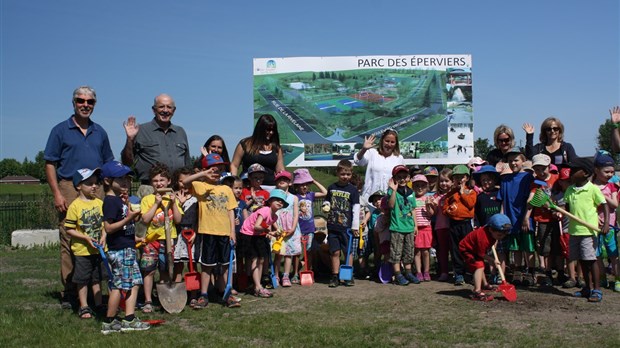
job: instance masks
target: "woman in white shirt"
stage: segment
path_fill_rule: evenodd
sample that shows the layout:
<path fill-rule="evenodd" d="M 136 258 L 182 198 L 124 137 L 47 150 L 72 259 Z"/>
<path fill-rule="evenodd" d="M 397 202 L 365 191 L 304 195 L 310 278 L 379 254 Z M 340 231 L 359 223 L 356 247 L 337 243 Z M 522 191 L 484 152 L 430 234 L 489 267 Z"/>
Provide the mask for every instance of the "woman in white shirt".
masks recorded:
<path fill-rule="evenodd" d="M 366 137 L 362 149 L 354 155 L 354 163 L 359 166 L 366 166 L 365 182 L 361 196 L 361 201 L 362 205 L 368 205 L 368 198 L 375 192 L 379 190 L 386 192 L 388 187 L 388 182 L 391 177 L 392 169 L 397 165 L 404 164 L 404 159 L 400 152 L 398 137 L 398 133 L 392 129 L 387 129 L 382 135 L 376 147 L 373 147 L 376 137 L 373 135 Z"/>

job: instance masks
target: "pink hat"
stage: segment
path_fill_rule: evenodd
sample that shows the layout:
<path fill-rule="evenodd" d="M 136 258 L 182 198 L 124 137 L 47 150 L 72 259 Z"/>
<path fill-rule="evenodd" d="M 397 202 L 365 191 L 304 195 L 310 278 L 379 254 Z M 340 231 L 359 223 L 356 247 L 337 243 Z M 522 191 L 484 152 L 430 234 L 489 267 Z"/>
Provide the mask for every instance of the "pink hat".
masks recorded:
<path fill-rule="evenodd" d="M 309 169 L 302 168 L 298 169 L 293 172 L 294 175 L 293 184 L 299 184 L 312 183 L 314 180 L 308 170 Z"/>
<path fill-rule="evenodd" d="M 428 180 L 425 175 L 420 174 L 416 174 L 411 181 L 412 182 L 421 181 L 427 183 L 428 183 Z"/>
<path fill-rule="evenodd" d="M 276 173 L 274 180 L 275 181 L 279 180 L 281 178 L 287 178 L 289 181 L 292 180 L 292 174 L 289 172 L 285 170 Z"/>
<path fill-rule="evenodd" d="M 549 168 L 550 173 L 556 174 L 560 174 L 559 173 L 558 167 L 555 164 L 551 164 L 550 163 Z"/>

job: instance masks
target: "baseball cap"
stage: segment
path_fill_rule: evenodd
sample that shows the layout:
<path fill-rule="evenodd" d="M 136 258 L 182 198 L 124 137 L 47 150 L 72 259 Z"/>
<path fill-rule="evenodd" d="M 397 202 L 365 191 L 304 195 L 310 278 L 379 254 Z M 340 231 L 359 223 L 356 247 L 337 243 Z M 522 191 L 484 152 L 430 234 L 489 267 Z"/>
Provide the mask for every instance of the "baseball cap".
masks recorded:
<path fill-rule="evenodd" d="M 219 154 L 215 153 L 211 153 L 206 156 L 202 158 L 201 164 L 203 169 L 206 169 L 213 166 L 223 164 L 228 164 L 228 162 L 225 162 Z"/>
<path fill-rule="evenodd" d="M 250 165 L 247 170 L 247 174 L 249 175 L 253 173 L 260 172 L 265 173 L 267 172 L 265 168 L 261 165 L 257 163 L 253 163 L 255 164 Z"/>
<path fill-rule="evenodd" d="M 523 150 L 522 152 L 521 148 L 514 146 L 516 147 L 511 148 L 508 152 L 505 153 L 505 157 L 506 157 L 511 154 L 523 154 Z"/>
<path fill-rule="evenodd" d="M 612 157 L 606 154 L 597 154 L 594 159 L 594 167 L 600 168 L 607 167 L 612 167 L 615 165 L 614 161 Z"/>
<path fill-rule="evenodd" d="M 426 176 L 439 176 L 439 173 L 436 167 L 432 166 L 428 166 L 424 168 L 423 174 Z"/>
<path fill-rule="evenodd" d="M 75 188 L 83 181 L 89 178 L 94 175 L 100 176 L 101 171 L 99 168 L 91 169 L 85 168 L 81 168 L 83 169 L 79 169 L 74 173 L 73 178 L 73 184 Z"/>
<path fill-rule="evenodd" d="M 424 175 L 420 174 L 416 174 L 412 179 L 411 182 L 412 182 L 420 181 L 428 183 L 428 179 Z"/>
<path fill-rule="evenodd" d="M 278 172 L 275 176 L 274 181 L 276 181 L 281 178 L 287 178 L 289 181 L 292 180 L 292 174 L 289 172 L 285 170 Z"/>
<path fill-rule="evenodd" d="M 468 175 L 470 174 L 469 168 L 465 165 L 463 164 L 459 164 L 454 167 L 452 173 L 454 176 L 455 174 L 457 175 L 461 174 Z"/>
<path fill-rule="evenodd" d="M 550 173 L 556 174 L 560 174 L 559 173 L 558 167 L 555 164 L 551 164 L 550 163 L 549 168 Z"/>
<path fill-rule="evenodd" d="M 504 232 L 508 232 L 512 229 L 512 225 L 510 220 L 506 215 L 499 213 L 491 216 L 488 221 L 487 226 L 488 226 L 493 229 L 496 230 Z"/>
<path fill-rule="evenodd" d="M 398 172 L 405 171 L 408 173 L 409 173 L 409 169 L 404 165 L 398 165 L 394 167 L 392 171 L 392 176 L 395 176 Z"/>
<path fill-rule="evenodd" d="M 574 170 L 581 169 L 585 171 L 586 173 L 591 174 L 593 173 L 593 162 L 583 157 L 578 157 L 569 162 L 568 165 L 570 169 L 571 167 L 571 173 L 574 173 Z"/>
<path fill-rule="evenodd" d="M 284 208 L 288 207 L 289 204 L 287 203 L 286 198 L 286 194 L 283 190 L 279 189 L 275 189 L 270 192 L 270 196 L 268 200 L 267 199 L 267 204 L 270 204 L 272 199 L 278 199 L 282 201 L 283 205 Z"/>
<path fill-rule="evenodd" d="M 377 197 L 382 197 L 386 196 L 386 192 L 382 190 L 378 190 L 369 196 L 368 201 L 371 202 Z"/>
<path fill-rule="evenodd" d="M 570 179 L 570 177 L 571 169 L 568 167 L 562 167 L 559 172 L 559 175 L 558 180 L 566 180 Z"/>
<path fill-rule="evenodd" d="M 532 157 L 532 166 L 536 166 L 539 165 L 544 166 L 548 166 L 551 164 L 551 160 L 549 156 L 545 154 L 540 153 Z"/>
<path fill-rule="evenodd" d="M 231 172 L 222 172 L 220 176 L 219 183 L 222 184 L 225 180 L 229 178 L 233 178 L 234 180 L 234 177 Z"/>
<path fill-rule="evenodd" d="M 299 184 L 312 183 L 314 180 L 308 170 L 309 169 L 302 168 L 298 169 L 293 172 L 294 175 L 293 184 Z"/>
<path fill-rule="evenodd" d="M 102 177 L 113 178 L 120 178 L 126 175 L 135 176 L 134 172 L 127 166 L 117 161 L 111 161 L 104 164 L 101 168 L 101 173 Z"/>

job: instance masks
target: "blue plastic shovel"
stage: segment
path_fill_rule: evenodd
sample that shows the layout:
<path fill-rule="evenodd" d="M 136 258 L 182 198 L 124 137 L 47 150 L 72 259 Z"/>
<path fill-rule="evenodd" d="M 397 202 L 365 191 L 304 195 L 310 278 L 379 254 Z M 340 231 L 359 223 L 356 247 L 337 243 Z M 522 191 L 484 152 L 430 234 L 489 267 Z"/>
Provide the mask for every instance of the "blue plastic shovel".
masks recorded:
<path fill-rule="evenodd" d="M 349 262 L 352 246 L 352 241 L 353 237 L 350 231 L 351 230 L 347 230 L 347 234 L 349 238 L 348 243 L 347 253 L 346 255 L 345 264 L 340 266 L 339 273 L 339 279 L 343 281 L 349 281 L 353 279 L 353 266 L 349 264 Z"/>
<path fill-rule="evenodd" d="M 228 271 L 228 278 L 226 287 L 223 296 L 224 301 L 228 301 L 232 291 L 233 263 L 233 262 L 235 255 L 235 247 L 233 242 L 231 240 L 230 244 L 230 248 L 231 247 L 229 260 Z"/>
<path fill-rule="evenodd" d="M 278 288 L 279 287 L 277 275 L 276 276 L 273 262 L 273 259 L 271 251 L 270 250 L 269 255 L 270 275 L 273 288 L 274 289 Z"/>

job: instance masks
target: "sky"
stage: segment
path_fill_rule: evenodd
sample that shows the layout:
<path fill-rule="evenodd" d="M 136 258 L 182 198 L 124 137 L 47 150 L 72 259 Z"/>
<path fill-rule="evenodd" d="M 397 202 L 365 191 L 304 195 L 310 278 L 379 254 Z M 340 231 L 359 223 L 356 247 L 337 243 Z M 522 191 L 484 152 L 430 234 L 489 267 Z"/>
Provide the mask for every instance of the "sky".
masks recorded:
<path fill-rule="evenodd" d="M 583 1 L 566 0 L 478 1 L 419 1 L 317 0 L 304 2 L 292 1 L 146 1 L 0 0 L 0 158 L 31 159 L 44 148 L 51 128 L 72 115 L 71 92 L 82 84 L 96 88 L 98 100 L 92 119 L 107 130 L 117 160 L 126 140 L 122 122 L 130 115 L 135 115 L 140 123 L 152 120 L 151 106 L 156 95 L 167 92 L 176 100 L 177 110 L 172 122 L 187 130 L 192 155 L 197 156 L 204 141 L 212 134 L 222 135 L 231 154 L 239 139 L 251 134 L 253 127 L 252 58 L 331 56 L 472 54 L 474 137 L 492 139 L 494 130 L 501 122 L 512 127 L 518 139 L 526 139 L 521 127 L 524 122 L 535 124 L 537 140 L 540 125 L 546 117 L 557 116 L 565 125 L 565 140 L 573 144 L 580 157 L 594 154 L 599 126 L 609 118 L 609 108 L 620 103 L 620 4 L 617 0 Z"/>

